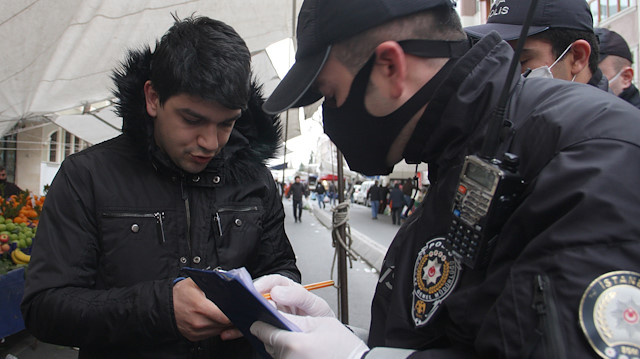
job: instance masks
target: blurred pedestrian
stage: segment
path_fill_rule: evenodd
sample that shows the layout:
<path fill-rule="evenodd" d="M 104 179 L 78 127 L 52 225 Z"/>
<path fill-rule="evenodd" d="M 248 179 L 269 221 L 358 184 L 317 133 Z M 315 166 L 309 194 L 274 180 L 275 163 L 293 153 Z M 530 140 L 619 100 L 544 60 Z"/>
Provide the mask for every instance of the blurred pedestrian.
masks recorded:
<path fill-rule="evenodd" d="M 401 214 L 402 210 L 405 205 L 405 197 L 403 192 L 400 188 L 399 183 L 395 183 L 389 195 L 391 211 L 392 223 L 395 225 L 401 225 Z"/>
<path fill-rule="evenodd" d="M 378 211 L 379 214 L 384 214 L 384 212 L 386 208 L 388 203 L 389 189 L 390 184 L 386 184 L 388 185 L 381 185 L 380 188 L 380 196 L 381 202 Z"/>
<path fill-rule="evenodd" d="M 284 183 L 281 182 L 277 179 L 275 179 L 275 183 L 278 195 L 279 195 L 280 200 L 282 200 L 284 193 Z"/>
<path fill-rule="evenodd" d="M 372 219 L 378 219 L 377 216 L 381 201 L 381 191 L 378 185 L 378 180 L 375 180 L 374 184 L 370 187 L 367 193 L 367 198 L 369 198 L 370 202 L 372 215 Z"/>
<path fill-rule="evenodd" d="M 295 176 L 293 185 L 291 184 L 288 196 L 292 197 L 294 218 L 294 222 L 301 222 L 301 218 L 303 206 L 302 202 L 303 198 L 307 198 L 309 194 L 306 185 L 301 182 L 300 176 Z"/>
<path fill-rule="evenodd" d="M 6 199 L 13 195 L 17 195 L 21 193 L 22 189 L 15 184 L 11 182 L 7 181 L 7 174 L 5 166 L 0 166 L 0 195 Z"/>
<path fill-rule="evenodd" d="M 333 206 L 334 206 L 336 198 L 337 198 L 337 189 L 335 183 L 332 181 L 330 181 L 329 186 L 328 197 L 329 195 L 330 205 Z"/>
<path fill-rule="evenodd" d="M 324 200 L 326 191 L 322 183 L 318 182 L 315 190 L 319 208 L 325 208 L 325 205 Z"/>
<path fill-rule="evenodd" d="M 405 211 L 402 215 L 403 218 L 407 218 L 413 204 L 412 196 L 414 188 L 413 183 L 413 179 L 411 178 L 407 178 L 402 186 L 402 190 L 404 197 L 405 203 L 407 207 Z"/>

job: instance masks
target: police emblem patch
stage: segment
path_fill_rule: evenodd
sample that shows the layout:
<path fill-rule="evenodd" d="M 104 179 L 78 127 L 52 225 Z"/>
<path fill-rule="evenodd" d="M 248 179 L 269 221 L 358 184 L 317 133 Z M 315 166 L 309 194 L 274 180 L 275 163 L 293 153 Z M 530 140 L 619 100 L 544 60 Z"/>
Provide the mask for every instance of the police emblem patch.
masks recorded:
<path fill-rule="evenodd" d="M 451 253 L 445 246 L 445 239 L 440 237 L 431 240 L 421 249 L 417 256 L 414 268 L 413 291 L 413 301 L 412 316 L 416 327 L 424 326 L 431 318 L 435 314 L 441 303 L 454 289 L 458 281 L 460 274 L 460 266 Z"/>
<path fill-rule="evenodd" d="M 579 310 L 580 324 L 584 333 L 592 347 L 602 358 L 611 359 L 640 359 L 640 274 L 628 271 L 616 271 L 607 273 L 595 279 L 588 287 L 582 297 Z"/>

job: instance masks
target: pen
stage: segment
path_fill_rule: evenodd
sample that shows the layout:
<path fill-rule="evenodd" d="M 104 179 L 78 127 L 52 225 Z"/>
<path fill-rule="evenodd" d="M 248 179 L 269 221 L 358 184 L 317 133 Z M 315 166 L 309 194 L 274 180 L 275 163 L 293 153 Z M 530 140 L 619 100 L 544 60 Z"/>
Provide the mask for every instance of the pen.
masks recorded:
<path fill-rule="evenodd" d="M 317 289 L 323 288 L 334 285 L 334 281 L 332 280 L 327 280 L 329 281 L 325 281 L 304 285 L 303 287 L 309 291 Z M 270 293 L 266 293 L 262 295 L 268 300 L 272 299 L 271 298 Z"/>

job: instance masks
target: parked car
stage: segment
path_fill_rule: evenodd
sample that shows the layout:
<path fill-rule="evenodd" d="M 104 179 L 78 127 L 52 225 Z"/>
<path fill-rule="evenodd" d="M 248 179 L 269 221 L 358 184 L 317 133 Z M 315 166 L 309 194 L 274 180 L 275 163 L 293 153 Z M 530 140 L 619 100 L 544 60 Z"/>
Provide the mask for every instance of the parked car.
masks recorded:
<path fill-rule="evenodd" d="M 355 194 L 354 195 L 354 201 L 359 204 L 365 205 L 366 206 L 370 206 L 369 200 L 367 196 L 368 191 L 372 185 L 376 182 L 374 181 L 364 181 L 360 186 L 360 190 Z"/>

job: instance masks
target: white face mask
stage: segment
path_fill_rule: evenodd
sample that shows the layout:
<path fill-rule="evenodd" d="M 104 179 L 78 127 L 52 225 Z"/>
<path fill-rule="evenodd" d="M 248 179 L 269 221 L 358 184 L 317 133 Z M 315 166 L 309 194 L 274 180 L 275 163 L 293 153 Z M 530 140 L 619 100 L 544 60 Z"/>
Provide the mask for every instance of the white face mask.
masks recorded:
<path fill-rule="evenodd" d="M 609 85 L 611 85 L 615 80 L 619 78 L 621 74 L 624 70 L 623 68 L 622 70 L 621 70 L 613 77 L 609 80 L 608 81 Z"/>
<path fill-rule="evenodd" d="M 562 60 L 566 53 L 569 51 L 573 44 L 570 44 L 563 52 L 554 62 L 551 66 L 542 66 L 532 70 L 529 73 L 526 77 L 529 78 L 534 78 L 538 77 L 543 78 L 554 78 L 551 70 L 558 62 Z M 572 83 L 576 78 L 577 74 L 571 79 Z"/>

